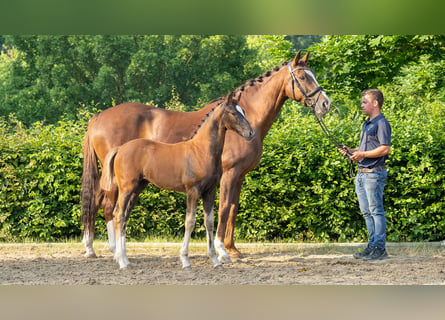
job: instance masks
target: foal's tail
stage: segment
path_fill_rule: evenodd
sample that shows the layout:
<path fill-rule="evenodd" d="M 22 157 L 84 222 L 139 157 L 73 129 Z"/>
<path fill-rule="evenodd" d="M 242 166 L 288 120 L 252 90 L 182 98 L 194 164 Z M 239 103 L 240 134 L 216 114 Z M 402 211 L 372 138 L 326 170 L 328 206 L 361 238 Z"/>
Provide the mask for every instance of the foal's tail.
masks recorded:
<path fill-rule="evenodd" d="M 114 181 L 114 160 L 119 148 L 116 148 L 111 150 L 107 153 L 103 166 L 102 171 L 102 175 L 100 181 L 100 188 L 106 191 L 111 191 Z"/>
<path fill-rule="evenodd" d="M 83 153 L 83 167 L 82 180 L 81 199 L 82 219 L 82 223 L 84 228 L 83 232 L 93 234 L 96 215 L 99 207 L 100 190 L 99 189 L 99 173 L 97 161 L 98 160 L 89 136 L 88 130 L 84 140 Z"/>

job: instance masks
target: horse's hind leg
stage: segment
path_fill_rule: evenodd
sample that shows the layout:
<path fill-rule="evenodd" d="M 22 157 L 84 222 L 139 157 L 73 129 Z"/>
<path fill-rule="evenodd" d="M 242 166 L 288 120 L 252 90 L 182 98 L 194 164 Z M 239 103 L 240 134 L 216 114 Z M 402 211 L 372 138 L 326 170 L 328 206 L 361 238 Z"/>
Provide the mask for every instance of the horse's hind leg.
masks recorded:
<path fill-rule="evenodd" d="M 92 193 L 97 195 L 94 199 L 88 198 L 90 199 L 82 199 L 82 202 L 87 201 L 91 202 L 89 209 L 89 214 L 86 216 L 84 212 L 82 218 L 85 220 L 83 221 L 84 227 L 82 243 L 85 245 L 86 252 L 84 256 L 88 258 L 95 258 L 97 257 L 93 247 L 95 223 L 97 214 L 101 200 L 103 196 L 103 192 L 98 187 L 98 185 L 95 186 L 96 190 Z"/>
<path fill-rule="evenodd" d="M 199 199 L 199 193 L 197 189 L 193 188 L 187 192 L 187 204 L 185 226 L 185 230 L 183 243 L 180 252 L 180 257 L 182 264 L 182 268 L 187 270 L 191 269 L 188 253 L 189 253 L 189 244 L 192 232 L 194 228 L 196 219 L 196 213 L 197 203 Z"/>
<path fill-rule="evenodd" d="M 206 235 L 208 254 L 212 261 L 215 268 L 222 268 L 222 265 L 218 258 L 216 253 L 213 239 L 214 217 L 214 203 L 216 191 L 216 187 L 214 189 L 208 192 L 203 195 L 204 220 L 206 231 Z"/>

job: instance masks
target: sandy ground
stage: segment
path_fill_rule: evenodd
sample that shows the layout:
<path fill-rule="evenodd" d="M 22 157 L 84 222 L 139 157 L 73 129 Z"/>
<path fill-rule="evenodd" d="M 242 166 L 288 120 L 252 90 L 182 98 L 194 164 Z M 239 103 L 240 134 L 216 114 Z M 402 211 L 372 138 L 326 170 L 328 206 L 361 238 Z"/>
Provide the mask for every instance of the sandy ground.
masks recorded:
<path fill-rule="evenodd" d="M 187 285 L 371 285 L 445 285 L 445 248 L 438 243 L 420 244 L 388 244 L 389 259 L 371 262 L 353 259 L 352 254 L 359 248 L 358 244 L 329 245 L 311 244 L 238 244 L 243 256 L 229 264 L 225 264 L 222 270 L 214 269 L 206 253 L 206 249 L 203 243 L 190 244 L 190 253 L 191 271 L 182 270 L 178 255 L 180 243 L 127 243 L 127 254 L 131 265 L 125 270 L 120 270 L 105 242 L 95 242 L 95 248 L 98 258 L 92 259 L 83 258 L 84 247 L 79 243 L 57 244 L 0 244 L 0 284 L 5 285 Z"/>

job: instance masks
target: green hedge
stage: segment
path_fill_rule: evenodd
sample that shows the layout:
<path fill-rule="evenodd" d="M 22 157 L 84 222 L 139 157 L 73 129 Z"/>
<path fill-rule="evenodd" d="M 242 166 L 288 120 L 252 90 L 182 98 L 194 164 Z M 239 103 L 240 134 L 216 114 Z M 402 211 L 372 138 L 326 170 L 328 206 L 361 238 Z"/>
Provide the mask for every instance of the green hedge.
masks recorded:
<path fill-rule="evenodd" d="M 349 165 L 325 136 L 311 114 L 295 104 L 287 104 L 264 141 L 264 150 L 260 166 L 248 174 L 242 190 L 235 237 L 251 241 L 268 241 L 276 239 L 288 241 L 364 241 L 367 237 L 365 225 L 358 209 L 354 186 L 349 176 Z M 87 116 L 75 121 L 62 121 L 53 127 L 37 123 L 27 130 L 13 118 L 0 121 L 0 131 L 2 138 L 0 142 L 0 239 L 4 241 L 35 239 L 43 241 L 56 241 L 79 237 L 81 232 L 79 199 L 82 164 L 82 142 L 87 123 Z M 445 167 L 444 108 L 442 102 L 398 107 L 399 101 L 389 99 L 385 106 L 385 114 L 393 128 L 392 149 L 388 164 L 388 180 L 384 196 L 388 222 L 387 241 L 425 241 L 442 240 L 445 229 Z M 164 191 L 149 186 L 142 194 L 131 215 L 127 230 L 128 238 L 140 240 L 150 236 L 174 238 L 183 236 L 185 205 L 185 195 Z M 350 106 L 339 106 L 325 117 L 327 125 L 340 142 L 356 147 L 363 118 L 362 112 Z M 107 236 L 101 211 L 96 226 L 98 238 Z M 198 214 L 195 236 L 204 237 L 205 233 L 202 221 L 202 214 Z"/>
<path fill-rule="evenodd" d="M 40 239 L 47 241 L 60 239 L 79 234 L 80 204 L 79 206 L 80 175 L 82 171 L 81 150 L 82 136 L 85 129 L 84 124 L 71 122 L 60 122 L 58 126 L 45 126 L 40 123 L 35 123 L 30 129 L 24 129 L 21 123 L 12 118 L 0 122 L 1 139 L 0 144 L 0 239 L 9 240 L 20 238 Z"/>

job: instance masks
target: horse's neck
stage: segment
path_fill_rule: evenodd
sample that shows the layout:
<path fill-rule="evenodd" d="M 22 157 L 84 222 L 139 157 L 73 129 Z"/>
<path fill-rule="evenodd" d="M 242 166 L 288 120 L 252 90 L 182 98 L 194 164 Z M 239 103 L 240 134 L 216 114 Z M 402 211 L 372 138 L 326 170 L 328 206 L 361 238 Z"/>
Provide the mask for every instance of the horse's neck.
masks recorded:
<path fill-rule="evenodd" d="M 271 127 L 283 105 L 287 98 L 285 91 L 285 82 L 288 78 L 287 72 L 283 68 L 271 76 L 264 83 L 256 84 L 257 88 L 253 87 L 248 88 L 241 94 L 241 98 L 239 104 L 248 110 L 249 117 L 249 121 L 257 133 L 260 134 L 262 139 L 263 139 Z"/>

